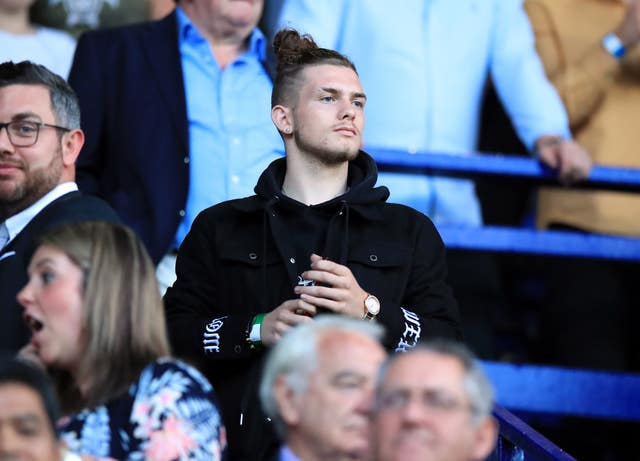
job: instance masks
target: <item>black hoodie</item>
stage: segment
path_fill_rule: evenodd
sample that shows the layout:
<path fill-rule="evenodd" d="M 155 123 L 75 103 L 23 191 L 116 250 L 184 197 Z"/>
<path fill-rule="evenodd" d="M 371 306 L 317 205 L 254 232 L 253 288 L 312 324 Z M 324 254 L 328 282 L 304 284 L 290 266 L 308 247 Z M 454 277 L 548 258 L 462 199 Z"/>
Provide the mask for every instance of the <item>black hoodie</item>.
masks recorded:
<path fill-rule="evenodd" d="M 286 162 L 284 158 L 274 161 L 261 176 L 255 189 L 256 195 L 265 201 L 265 216 L 268 221 L 270 234 L 287 237 L 274 239 L 282 258 L 294 258 L 296 263 L 286 265 L 291 282 L 296 282 L 300 274 L 309 268 L 311 252 L 343 265 L 347 263 L 349 240 L 349 219 L 352 211 L 366 216 L 368 210 L 381 206 L 390 194 L 386 187 L 374 187 L 377 179 L 377 169 L 374 161 L 369 155 L 362 153 L 349 165 L 346 193 L 323 203 L 309 206 L 290 198 L 283 192 L 282 187 L 286 170 Z"/>
<path fill-rule="evenodd" d="M 349 267 L 361 287 L 379 298 L 382 308 L 376 320 L 386 327 L 385 346 L 390 350 L 403 350 L 415 346 L 419 340 L 439 336 L 461 339 L 457 306 L 445 281 L 446 269 L 444 245 L 434 226 L 426 216 L 406 206 L 385 203 L 389 194 L 386 187 L 375 187 L 377 169 L 373 158 L 362 152 L 349 164 L 348 191 L 325 203 L 309 206 L 293 200 L 281 192 L 286 167 L 285 159 L 275 160 L 261 176 L 252 197 L 222 203 L 205 210 L 198 216 L 180 249 L 177 262 L 177 281 L 165 296 L 169 335 L 176 355 L 199 362 L 220 396 L 223 415 L 228 430 L 231 459 L 261 460 L 273 442 L 271 431 L 265 430 L 256 395 L 264 349 L 249 346 L 247 339 L 248 328 L 255 315 L 269 312 L 285 301 L 296 297 L 292 288 L 301 281 L 298 276 L 308 268 L 312 252 Z"/>

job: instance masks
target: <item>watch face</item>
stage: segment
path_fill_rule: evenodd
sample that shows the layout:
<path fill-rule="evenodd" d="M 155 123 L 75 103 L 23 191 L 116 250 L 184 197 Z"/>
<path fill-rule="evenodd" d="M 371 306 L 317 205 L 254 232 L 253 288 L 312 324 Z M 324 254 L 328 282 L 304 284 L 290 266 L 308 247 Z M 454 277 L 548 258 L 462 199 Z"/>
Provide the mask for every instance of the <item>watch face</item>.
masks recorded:
<path fill-rule="evenodd" d="M 379 312 L 380 308 L 380 304 L 377 298 L 371 295 L 367 297 L 365 301 L 365 305 L 369 313 L 373 315 L 377 315 Z"/>

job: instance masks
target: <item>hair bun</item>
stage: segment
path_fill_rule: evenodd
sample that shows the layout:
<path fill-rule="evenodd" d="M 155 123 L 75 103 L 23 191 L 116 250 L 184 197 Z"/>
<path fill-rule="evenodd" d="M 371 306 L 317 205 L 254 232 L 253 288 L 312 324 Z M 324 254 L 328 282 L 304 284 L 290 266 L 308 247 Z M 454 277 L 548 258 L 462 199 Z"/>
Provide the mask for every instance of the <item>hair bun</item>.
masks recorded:
<path fill-rule="evenodd" d="M 354 64 L 345 56 L 334 50 L 319 47 L 311 36 L 307 34 L 301 34 L 292 28 L 285 28 L 276 34 L 273 41 L 273 49 L 277 62 L 271 101 L 273 106 L 280 104 L 291 106 L 295 102 L 301 83 L 300 73 L 308 66 L 327 65 L 342 66 L 350 68 L 357 74 Z"/>
<path fill-rule="evenodd" d="M 302 62 L 304 56 L 313 50 L 317 50 L 318 46 L 310 35 L 306 34 L 302 35 L 297 31 L 292 29 L 283 29 L 278 32 L 274 38 L 273 43 L 274 50 L 279 66 L 290 64 L 296 65 Z"/>

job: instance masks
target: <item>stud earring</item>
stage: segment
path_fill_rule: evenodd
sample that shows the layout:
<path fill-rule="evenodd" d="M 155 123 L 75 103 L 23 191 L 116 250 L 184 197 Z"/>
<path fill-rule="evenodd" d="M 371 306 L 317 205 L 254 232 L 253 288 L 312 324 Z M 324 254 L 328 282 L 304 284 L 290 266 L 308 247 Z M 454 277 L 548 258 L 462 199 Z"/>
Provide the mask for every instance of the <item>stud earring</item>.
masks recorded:
<path fill-rule="evenodd" d="M 291 134 L 292 130 L 291 131 L 291 127 L 286 127 L 284 131 L 285 131 L 286 134 Z"/>

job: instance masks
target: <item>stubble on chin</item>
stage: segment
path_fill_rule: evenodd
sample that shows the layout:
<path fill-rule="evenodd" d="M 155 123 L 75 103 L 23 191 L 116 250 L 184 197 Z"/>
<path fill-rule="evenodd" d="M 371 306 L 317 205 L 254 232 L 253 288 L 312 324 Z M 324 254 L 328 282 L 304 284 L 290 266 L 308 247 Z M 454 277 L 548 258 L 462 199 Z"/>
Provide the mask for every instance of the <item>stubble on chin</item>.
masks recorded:
<path fill-rule="evenodd" d="M 62 149 L 58 148 L 49 163 L 45 166 L 35 169 L 31 169 L 29 165 L 24 161 L 20 166 L 21 177 L 10 179 L 0 179 L 0 207 L 8 212 L 8 216 L 16 214 L 30 206 L 55 187 L 59 182 L 62 172 L 63 167 L 62 158 Z"/>
<path fill-rule="evenodd" d="M 359 147 L 348 146 L 331 146 L 331 142 L 326 140 L 317 142 L 310 142 L 301 136 L 298 132 L 294 132 L 294 138 L 299 151 L 305 153 L 309 160 L 327 167 L 334 167 L 354 160 L 358 155 L 360 151 Z"/>

